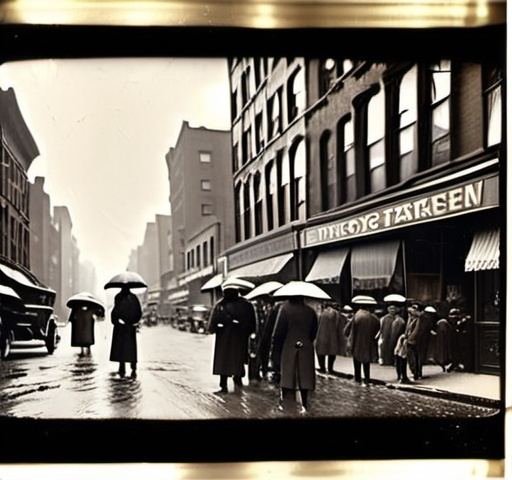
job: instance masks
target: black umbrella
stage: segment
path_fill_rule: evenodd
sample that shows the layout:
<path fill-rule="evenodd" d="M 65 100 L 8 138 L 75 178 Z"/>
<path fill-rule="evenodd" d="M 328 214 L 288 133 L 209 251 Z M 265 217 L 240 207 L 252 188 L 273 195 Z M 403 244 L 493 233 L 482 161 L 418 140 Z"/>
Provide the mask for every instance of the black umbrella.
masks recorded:
<path fill-rule="evenodd" d="M 112 288 L 121 288 L 125 287 L 132 288 L 147 288 L 147 284 L 139 273 L 130 271 L 126 271 L 121 273 L 114 276 L 104 287 L 105 289 Z"/>

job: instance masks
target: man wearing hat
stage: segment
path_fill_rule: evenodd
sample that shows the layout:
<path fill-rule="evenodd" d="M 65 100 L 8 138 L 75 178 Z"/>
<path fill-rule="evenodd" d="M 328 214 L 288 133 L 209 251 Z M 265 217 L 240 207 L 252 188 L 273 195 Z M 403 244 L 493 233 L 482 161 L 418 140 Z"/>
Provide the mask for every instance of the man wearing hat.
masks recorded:
<path fill-rule="evenodd" d="M 370 310 L 371 307 L 377 304 L 376 300 L 372 297 L 364 295 L 358 295 L 352 299 L 352 304 L 358 309 L 354 315 L 351 325 L 351 333 L 352 351 L 354 370 L 354 378 L 356 382 L 362 382 L 361 366 L 364 374 L 364 380 L 363 385 L 368 385 L 370 381 L 370 364 L 378 360 L 377 337 L 380 327 L 380 323 L 378 319 Z"/>
<path fill-rule="evenodd" d="M 216 393 L 228 393 L 228 378 L 232 376 L 236 389 L 242 386 L 242 379 L 245 375 L 245 366 L 248 362 L 248 344 L 250 335 L 256 331 L 256 317 L 254 308 L 250 301 L 240 296 L 239 291 L 248 287 L 236 279 L 229 279 L 222 284 L 223 297 L 213 308 L 208 327 L 208 331 L 216 336 L 215 341 L 213 367 L 213 375 L 220 375 L 220 390 Z"/>

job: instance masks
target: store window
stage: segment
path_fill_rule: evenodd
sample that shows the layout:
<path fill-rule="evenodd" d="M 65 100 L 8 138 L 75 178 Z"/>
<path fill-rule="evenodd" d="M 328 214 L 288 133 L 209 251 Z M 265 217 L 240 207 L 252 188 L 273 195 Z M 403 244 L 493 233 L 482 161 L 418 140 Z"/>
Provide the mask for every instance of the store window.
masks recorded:
<path fill-rule="evenodd" d="M 417 85 L 418 79 L 417 70 L 417 66 L 415 66 L 405 74 L 400 82 L 399 93 L 399 166 L 399 180 L 404 181 L 418 171 L 418 163 L 416 143 L 418 114 L 417 107 L 418 96 L 417 93 Z"/>
<path fill-rule="evenodd" d="M 450 159 L 450 105 L 451 83 L 451 63 L 447 59 L 430 65 L 431 119 L 431 161 L 433 166 L 448 162 Z"/>

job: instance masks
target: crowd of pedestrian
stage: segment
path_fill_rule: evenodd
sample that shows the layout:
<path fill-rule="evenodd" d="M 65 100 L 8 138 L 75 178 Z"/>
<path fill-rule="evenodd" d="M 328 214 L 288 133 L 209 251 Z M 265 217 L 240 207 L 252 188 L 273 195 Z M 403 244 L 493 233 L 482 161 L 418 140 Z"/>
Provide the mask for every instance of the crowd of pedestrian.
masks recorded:
<path fill-rule="evenodd" d="M 279 408 L 285 410 L 299 400 L 301 412 L 307 412 L 309 395 L 316 385 L 316 373 L 331 374 L 335 372 L 336 357 L 352 357 L 355 381 L 366 387 L 371 384 L 371 364 L 378 364 L 395 368 L 398 382 L 405 383 L 421 379 L 425 363 L 436 363 L 446 372 L 462 368 L 462 340 L 469 318 L 456 309 L 451 309 L 447 318 L 439 315 L 435 308 L 396 294 L 387 295 L 379 302 L 369 295 L 357 295 L 344 305 L 332 299 L 311 301 L 299 294 L 281 298 L 269 293 L 250 300 L 244 298 L 247 290 L 234 279 L 223 284 L 223 298 L 214 306 L 210 320 L 209 332 L 216 335 L 213 373 L 220 376 L 220 393 L 228 393 L 227 378 L 233 377 L 235 391 L 242 387 L 247 364 L 248 381 L 269 381 L 280 385 Z"/>

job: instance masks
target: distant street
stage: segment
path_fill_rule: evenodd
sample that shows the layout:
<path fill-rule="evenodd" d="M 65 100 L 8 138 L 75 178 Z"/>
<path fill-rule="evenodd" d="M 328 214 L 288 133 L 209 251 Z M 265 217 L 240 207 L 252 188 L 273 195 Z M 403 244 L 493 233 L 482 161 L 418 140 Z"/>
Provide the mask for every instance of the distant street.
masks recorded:
<path fill-rule="evenodd" d="M 218 378 L 211 373 L 214 336 L 180 331 L 168 325 L 143 326 L 139 334 L 139 364 L 136 378 L 130 378 L 129 367 L 126 378 L 120 378 L 117 372 L 118 364 L 109 361 L 110 335 L 110 323 L 106 321 L 96 324 L 96 341 L 90 357 L 78 357 L 79 349 L 70 347 L 70 326 L 60 328 L 61 341 L 54 355 L 47 355 L 44 347 L 30 350 L 15 350 L 10 359 L 0 363 L 0 414 L 5 416 L 50 419 L 66 418 L 81 419 L 121 418 L 166 420 L 247 418 L 265 419 L 299 415 L 298 410 L 284 413 L 277 409 L 279 391 L 278 386 L 265 380 L 249 385 L 246 377 L 241 392 L 233 392 L 233 383 L 229 383 L 229 393 L 223 396 L 214 393 L 218 388 Z M 473 418 L 491 416 L 496 410 L 386 388 L 381 385 L 362 386 L 350 380 L 331 375 L 317 375 L 317 390 L 311 395 L 309 417 L 385 418 L 390 417 L 421 418 L 425 417 L 448 418 Z"/>

